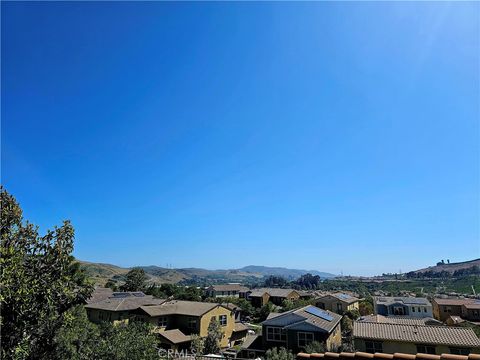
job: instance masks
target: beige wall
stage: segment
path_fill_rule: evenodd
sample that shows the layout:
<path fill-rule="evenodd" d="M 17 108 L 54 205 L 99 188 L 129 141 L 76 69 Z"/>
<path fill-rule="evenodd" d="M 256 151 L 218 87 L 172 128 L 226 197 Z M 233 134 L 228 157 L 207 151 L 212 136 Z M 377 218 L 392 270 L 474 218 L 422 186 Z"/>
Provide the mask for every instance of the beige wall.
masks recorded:
<path fill-rule="evenodd" d="M 342 339 L 340 321 L 338 324 L 332 332 L 326 342 L 326 349 L 329 351 L 335 351 L 340 347 L 342 343 Z"/>
<path fill-rule="evenodd" d="M 359 309 L 359 303 L 358 301 L 350 304 L 346 302 L 344 302 L 332 296 L 326 296 L 326 297 L 318 299 L 315 304 L 323 304 L 324 309 L 327 310 L 337 313 L 345 312 L 346 311 L 350 310 Z M 340 312 L 338 309 L 338 304 L 342 304 L 341 305 L 342 310 Z"/>

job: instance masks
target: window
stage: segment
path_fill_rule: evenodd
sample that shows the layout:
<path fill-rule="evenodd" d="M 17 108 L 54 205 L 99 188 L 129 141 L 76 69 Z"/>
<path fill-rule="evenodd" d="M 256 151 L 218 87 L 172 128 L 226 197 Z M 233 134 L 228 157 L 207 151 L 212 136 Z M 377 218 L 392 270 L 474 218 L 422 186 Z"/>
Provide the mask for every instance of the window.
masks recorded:
<path fill-rule="evenodd" d="M 267 340 L 270 341 L 285 342 L 286 340 L 286 330 L 278 327 L 267 327 Z"/>
<path fill-rule="evenodd" d="M 449 313 L 451 313 L 451 307 L 450 306 L 446 306 L 444 309 L 444 312 Z"/>
<path fill-rule="evenodd" d="M 343 312 L 343 307 L 341 303 L 337 303 L 337 311 L 341 312 L 342 310 Z"/>
<path fill-rule="evenodd" d="M 412 307 L 412 312 L 415 312 L 415 307 Z"/>
<path fill-rule="evenodd" d="M 314 341 L 314 334 L 309 332 L 299 332 L 297 333 L 298 339 L 298 346 L 300 347 L 304 347 Z"/>
<path fill-rule="evenodd" d="M 460 355 L 469 355 L 471 351 L 471 349 L 467 348 L 450 348 L 450 352 L 451 354 Z"/>
<path fill-rule="evenodd" d="M 423 308 L 425 313 L 427 312 L 427 308 L 425 307 Z"/>
<path fill-rule="evenodd" d="M 436 354 L 436 351 L 435 346 L 431 345 L 418 345 L 416 346 L 417 350 L 417 353 L 430 354 Z"/>
<path fill-rule="evenodd" d="M 221 326 L 226 326 L 227 324 L 227 315 L 220 315 L 219 318 L 219 322 Z"/>
<path fill-rule="evenodd" d="M 189 319 L 188 324 L 188 328 L 192 330 L 196 330 L 197 326 L 197 322 L 196 318 L 192 318 L 194 317 L 190 318 Z"/>
<path fill-rule="evenodd" d="M 382 342 L 365 341 L 365 351 L 369 353 L 383 352 L 383 349 Z"/>
<path fill-rule="evenodd" d="M 168 320 L 166 316 L 162 316 L 158 318 L 157 325 L 160 327 L 166 327 L 168 322 Z"/>

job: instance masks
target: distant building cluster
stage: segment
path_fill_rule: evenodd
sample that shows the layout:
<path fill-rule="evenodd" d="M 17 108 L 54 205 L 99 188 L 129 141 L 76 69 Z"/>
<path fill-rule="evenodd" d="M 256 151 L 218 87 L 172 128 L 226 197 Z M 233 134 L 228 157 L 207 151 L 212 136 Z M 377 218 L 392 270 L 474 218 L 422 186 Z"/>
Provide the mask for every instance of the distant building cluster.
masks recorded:
<path fill-rule="evenodd" d="M 190 348 L 193 336 L 206 337 L 212 318 L 220 324 L 223 334 L 220 345 L 224 351 L 234 351 L 236 358 L 254 358 L 263 357 L 268 349 L 282 347 L 299 354 L 299 359 L 312 357 L 304 352 L 308 345 L 318 341 L 326 351 L 337 351 L 343 349 L 346 329 L 342 329 L 342 320 L 345 316 L 358 313 L 362 299 L 349 292 L 334 292 L 324 293 L 299 291 L 294 289 L 266 288 L 250 289 L 240 284 L 225 284 L 205 287 L 205 297 L 218 300 L 214 302 L 199 302 L 168 299 L 158 299 L 140 292 L 113 292 L 109 289 L 99 288 L 85 306 L 90 320 L 97 323 L 107 321 L 115 323 L 133 321 L 140 321 L 152 324 L 161 348 L 178 350 Z M 434 298 L 430 301 L 426 298 L 407 296 L 398 297 L 376 296 L 373 300 L 373 313 L 354 319 L 350 335 L 352 350 L 348 358 L 363 357 L 355 354 L 369 353 L 374 354 L 425 354 L 438 356 L 439 360 L 446 354 L 465 356 L 461 360 L 480 360 L 467 355 L 480 353 L 480 340 L 471 327 L 461 325 L 466 323 L 480 326 L 480 300 L 463 298 Z M 244 299 L 257 309 L 269 304 L 275 309 L 257 326 L 244 320 L 240 306 L 222 301 L 229 298 Z M 294 302 L 308 303 L 288 311 L 281 309 L 285 301 Z M 326 352 L 316 357 L 329 357 Z"/>

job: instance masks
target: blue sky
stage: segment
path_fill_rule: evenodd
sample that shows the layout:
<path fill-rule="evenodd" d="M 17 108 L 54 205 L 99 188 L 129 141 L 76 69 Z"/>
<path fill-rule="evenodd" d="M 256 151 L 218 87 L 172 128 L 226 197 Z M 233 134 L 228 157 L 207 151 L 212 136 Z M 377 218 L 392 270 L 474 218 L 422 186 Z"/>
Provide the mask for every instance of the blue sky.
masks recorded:
<path fill-rule="evenodd" d="M 479 3 L 380 2 L 342 3 L 222 3 L 2 2 L 2 183 L 21 203 L 25 216 L 44 230 L 69 218 L 77 229 L 75 255 L 81 259 L 127 266 L 152 264 L 179 267 L 233 268 L 251 264 L 294 267 L 348 274 L 373 274 L 424 267 L 442 259 L 460 261 L 480 256 L 479 45 Z"/>

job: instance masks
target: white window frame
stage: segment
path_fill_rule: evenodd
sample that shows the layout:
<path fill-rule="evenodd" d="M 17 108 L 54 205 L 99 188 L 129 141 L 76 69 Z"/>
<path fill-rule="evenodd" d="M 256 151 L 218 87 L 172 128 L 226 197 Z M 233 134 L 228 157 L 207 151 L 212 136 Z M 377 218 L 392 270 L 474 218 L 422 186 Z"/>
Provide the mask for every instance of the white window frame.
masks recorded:
<path fill-rule="evenodd" d="M 218 320 L 221 326 L 227 326 L 228 318 L 227 320 L 227 315 L 219 315 Z"/>

